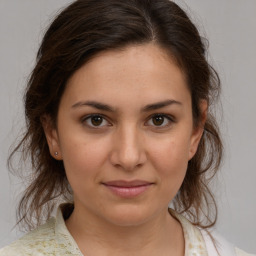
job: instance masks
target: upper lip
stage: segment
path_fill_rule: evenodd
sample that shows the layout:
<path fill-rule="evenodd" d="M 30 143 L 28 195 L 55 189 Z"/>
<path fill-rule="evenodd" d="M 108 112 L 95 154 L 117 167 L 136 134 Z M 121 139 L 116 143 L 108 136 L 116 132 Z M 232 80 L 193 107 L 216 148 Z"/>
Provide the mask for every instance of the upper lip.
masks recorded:
<path fill-rule="evenodd" d="M 108 186 L 125 187 L 131 187 L 144 186 L 153 184 L 153 182 L 151 182 L 140 180 L 124 181 L 126 180 L 115 180 L 113 181 L 103 182 L 103 184 Z"/>

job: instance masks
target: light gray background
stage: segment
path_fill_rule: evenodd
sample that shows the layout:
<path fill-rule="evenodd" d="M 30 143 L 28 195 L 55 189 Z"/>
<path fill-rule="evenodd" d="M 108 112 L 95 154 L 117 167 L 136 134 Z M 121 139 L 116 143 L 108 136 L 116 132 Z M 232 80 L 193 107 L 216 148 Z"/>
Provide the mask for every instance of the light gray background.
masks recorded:
<path fill-rule="evenodd" d="M 185 0 L 175 0 L 191 13 L 192 18 L 199 26 L 202 33 L 207 36 L 210 42 L 210 58 L 220 74 L 223 85 L 222 103 L 223 109 L 223 116 L 220 120 L 226 151 L 224 163 L 217 181 L 217 185 L 214 186 L 219 206 L 219 218 L 216 228 L 222 235 L 243 249 L 252 252 L 256 252 L 256 169 L 255 165 L 256 151 L 256 6 L 256 0 Z M 33 65 L 37 49 L 45 27 L 54 16 L 58 10 L 72 0 L 0 0 L 0 149 L 0 247 L 8 243 L 21 234 L 15 229 L 11 230 L 15 223 L 15 208 L 22 185 L 18 179 L 10 178 L 6 166 L 6 161 L 8 154 L 8 149 L 23 125 L 23 116 L 22 95 L 26 80 Z"/>

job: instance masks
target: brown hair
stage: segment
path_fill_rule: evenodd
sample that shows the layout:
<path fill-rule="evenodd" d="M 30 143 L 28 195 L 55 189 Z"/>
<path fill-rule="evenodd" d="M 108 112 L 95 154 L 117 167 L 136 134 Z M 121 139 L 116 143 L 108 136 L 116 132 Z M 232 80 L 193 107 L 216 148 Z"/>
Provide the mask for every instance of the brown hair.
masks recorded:
<path fill-rule="evenodd" d="M 55 206 L 55 202 L 61 198 L 65 200 L 72 200 L 72 193 L 67 179 L 62 161 L 56 161 L 50 154 L 41 121 L 42 116 L 49 115 L 55 124 L 57 115 L 59 103 L 65 88 L 66 83 L 73 73 L 99 52 L 114 49 L 119 49 L 126 46 L 136 44 L 153 43 L 161 47 L 171 54 L 185 74 L 191 94 L 194 124 L 198 126 L 201 116 L 199 105 L 202 99 L 207 100 L 209 106 L 216 101 L 220 87 L 220 81 L 218 75 L 208 62 L 206 58 L 206 48 L 197 29 L 182 9 L 172 1 L 166 0 L 96 0 L 79 0 L 72 3 L 57 16 L 48 29 L 45 34 L 38 52 L 36 64 L 28 83 L 25 95 L 26 134 L 11 154 L 9 160 L 10 165 L 16 152 L 21 150 L 26 159 L 29 159 L 32 164 L 31 180 L 19 204 L 18 213 L 19 222 L 26 224 L 28 228 L 33 228 L 33 218 L 39 224 L 42 217 L 49 218 Z M 215 224 L 217 216 L 217 208 L 212 194 L 207 185 L 218 169 L 222 154 L 222 145 L 214 117 L 209 114 L 206 121 L 203 135 L 196 154 L 189 162 L 186 176 L 180 189 L 173 201 L 174 208 L 179 212 L 186 213 L 194 224 L 203 227 L 208 227 Z"/>

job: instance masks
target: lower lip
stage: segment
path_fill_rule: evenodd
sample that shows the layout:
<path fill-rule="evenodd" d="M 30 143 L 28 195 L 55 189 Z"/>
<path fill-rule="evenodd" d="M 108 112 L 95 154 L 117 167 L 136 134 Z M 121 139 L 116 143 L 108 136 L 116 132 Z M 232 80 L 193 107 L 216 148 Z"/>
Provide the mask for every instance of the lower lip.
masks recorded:
<path fill-rule="evenodd" d="M 148 184 L 146 185 L 139 186 L 133 187 L 119 187 L 115 186 L 105 185 L 110 191 L 119 196 L 125 198 L 129 198 L 136 197 L 140 195 L 150 188 L 152 185 L 153 184 Z"/>

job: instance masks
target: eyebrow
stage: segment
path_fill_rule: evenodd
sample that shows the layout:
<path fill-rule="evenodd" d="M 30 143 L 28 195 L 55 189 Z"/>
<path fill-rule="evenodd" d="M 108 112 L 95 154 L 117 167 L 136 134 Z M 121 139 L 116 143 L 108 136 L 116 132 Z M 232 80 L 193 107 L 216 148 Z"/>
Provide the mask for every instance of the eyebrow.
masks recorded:
<path fill-rule="evenodd" d="M 143 107 L 142 111 L 145 112 L 155 110 L 171 105 L 175 104 L 180 105 L 182 105 L 182 103 L 178 101 L 174 100 L 167 100 L 159 102 L 158 102 L 151 104 L 149 104 L 144 107 Z"/>
<path fill-rule="evenodd" d="M 101 110 L 111 112 L 115 112 L 115 109 L 109 105 L 94 101 L 80 101 L 71 106 L 73 107 L 71 108 L 76 108 L 84 106 L 88 106 Z M 164 101 L 158 102 L 151 104 L 149 104 L 142 108 L 142 112 L 146 112 L 159 109 L 173 104 L 182 105 L 182 103 L 178 101 L 174 100 L 166 100 Z"/>
<path fill-rule="evenodd" d="M 88 106 L 93 107 L 97 109 L 110 112 L 114 112 L 114 108 L 113 108 L 110 106 L 109 105 L 94 101 L 87 101 L 83 102 L 81 101 L 79 102 L 78 102 L 71 106 L 73 107 L 71 108 L 75 108 L 84 106 Z"/>

